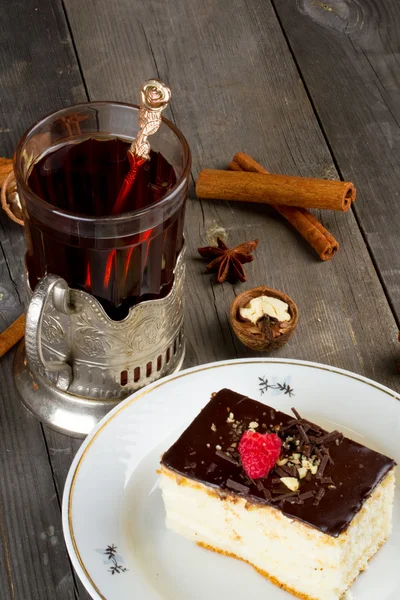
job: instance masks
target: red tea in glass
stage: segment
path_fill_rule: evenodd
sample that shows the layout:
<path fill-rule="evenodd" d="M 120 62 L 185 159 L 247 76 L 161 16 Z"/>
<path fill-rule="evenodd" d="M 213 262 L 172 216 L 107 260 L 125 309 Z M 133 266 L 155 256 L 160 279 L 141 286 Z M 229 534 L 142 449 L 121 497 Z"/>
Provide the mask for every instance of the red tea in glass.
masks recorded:
<path fill-rule="evenodd" d="M 20 164 L 25 179 L 20 186 L 27 240 L 27 265 L 30 287 L 34 289 L 39 279 L 49 272 L 63 277 L 71 287 L 84 290 L 96 297 L 111 318 L 117 320 L 125 318 L 130 308 L 140 301 L 165 297 L 172 287 L 174 265 L 183 244 L 183 226 L 190 160 L 190 155 L 185 139 L 173 125 L 164 119 L 159 131 L 152 138 L 150 159 L 140 167 L 133 185 L 121 210 L 115 211 L 117 197 L 129 168 L 127 151 L 137 132 L 137 107 L 108 103 L 90 103 L 60 111 L 37 124 L 29 134 L 31 139 L 22 139 L 26 149 Z"/>

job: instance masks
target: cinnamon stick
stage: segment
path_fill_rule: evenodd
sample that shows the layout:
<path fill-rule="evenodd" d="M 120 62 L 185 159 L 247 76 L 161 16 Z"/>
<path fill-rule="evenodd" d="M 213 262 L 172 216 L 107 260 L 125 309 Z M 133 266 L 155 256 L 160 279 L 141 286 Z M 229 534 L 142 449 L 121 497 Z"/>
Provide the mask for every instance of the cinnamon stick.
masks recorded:
<path fill-rule="evenodd" d="M 0 334 L 0 357 L 10 350 L 17 342 L 21 340 L 25 333 L 25 317 L 23 313 L 19 318 L 10 325 L 5 331 Z"/>
<path fill-rule="evenodd" d="M 217 170 L 213 169 L 206 169 L 200 172 L 197 182 L 196 191 L 198 197 L 263 203 L 279 205 L 337 210 L 345 212 L 349 209 L 356 196 L 356 190 L 352 183 L 335 180 L 328 180 L 254 172 Z"/>
<path fill-rule="evenodd" d="M 6 178 L 9 174 L 9 173 L 13 171 L 13 161 L 12 159 L 0 157 L 0 188 L 1 188 Z"/>
<path fill-rule="evenodd" d="M 302 236 L 316 252 L 323 261 L 330 260 L 335 254 L 339 248 L 339 244 L 334 237 L 318 220 L 315 216 L 306 209 L 279 205 L 274 205 L 271 207 L 284 217 Z M 234 171 L 247 171 L 252 172 L 269 173 L 262 166 L 249 156 L 239 151 L 234 157 L 228 168 Z"/>

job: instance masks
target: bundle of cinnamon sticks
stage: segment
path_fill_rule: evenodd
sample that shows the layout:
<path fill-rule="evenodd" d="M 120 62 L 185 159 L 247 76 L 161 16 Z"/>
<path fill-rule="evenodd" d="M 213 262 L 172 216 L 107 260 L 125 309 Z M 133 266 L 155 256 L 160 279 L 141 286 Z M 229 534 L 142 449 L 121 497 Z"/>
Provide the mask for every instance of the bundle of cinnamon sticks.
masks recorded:
<path fill-rule="evenodd" d="M 4 331 L 0 335 L 0 358 L 6 353 L 24 336 L 25 326 L 25 318 L 23 314 Z M 0 157 L 0 189 L 1 189 L 5 181 L 13 170 L 13 163 L 12 159 Z"/>
<path fill-rule="evenodd" d="M 13 160 L 9 158 L 6 158 L 0 157 L 0 190 L 8 175 L 13 171 Z"/>
<path fill-rule="evenodd" d="M 337 210 L 345 212 L 349 209 L 356 196 L 356 189 L 352 183 L 335 180 L 328 180 L 271 174 L 258 163 L 246 154 L 240 152 L 235 155 L 227 170 L 218 170 L 206 169 L 200 172 L 196 187 L 197 197 L 265 203 L 270 204 L 280 214 L 300 233 L 317 253 L 322 260 L 330 260 L 338 250 L 339 245 L 335 238 L 318 220 L 308 209 L 313 208 Z"/>

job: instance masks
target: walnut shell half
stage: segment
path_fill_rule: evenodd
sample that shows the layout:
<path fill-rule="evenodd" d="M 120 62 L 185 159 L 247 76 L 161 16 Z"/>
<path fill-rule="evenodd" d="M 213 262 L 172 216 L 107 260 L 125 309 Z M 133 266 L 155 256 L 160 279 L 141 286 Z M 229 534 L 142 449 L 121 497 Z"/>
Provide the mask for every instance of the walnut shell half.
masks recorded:
<path fill-rule="evenodd" d="M 242 343 L 253 350 L 260 351 L 272 351 L 284 345 L 289 339 L 295 330 L 298 320 L 298 308 L 291 298 L 281 291 L 269 288 L 265 286 L 261 286 L 243 292 L 237 296 L 233 301 L 230 308 L 230 322 L 235 333 Z M 261 327 L 259 322 L 254 324 L 249 321 L 243 319 L 240 315 L 239 310 L 247 306 L 251 300 L 263 295 L 280 299 L 288 305 L 288 311 L 291 317 L 290 321 L 280 323 L 275 320 L 274 334 L 270 328 Z"/>

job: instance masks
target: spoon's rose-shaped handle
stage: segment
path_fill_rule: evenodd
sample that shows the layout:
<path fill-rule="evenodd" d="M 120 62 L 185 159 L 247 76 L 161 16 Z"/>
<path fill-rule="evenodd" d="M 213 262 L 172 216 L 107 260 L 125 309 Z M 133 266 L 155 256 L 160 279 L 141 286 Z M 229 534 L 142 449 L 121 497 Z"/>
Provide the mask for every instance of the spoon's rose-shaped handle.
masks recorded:
<path fill-rule="evenodd" d="M 171 97 L 171 91 L 167 86 L 157 79 L 150 79 L 144 83 L 141 92 L 141 103 L 138 115 L 139 132 L 129 151 L 136 156 L 148 160 L 150 152 L 150 145 L 147 139 L 149 135 L 153 135 L 159 128 L 161 123 L 161 114 L 168 104 Z"/>

